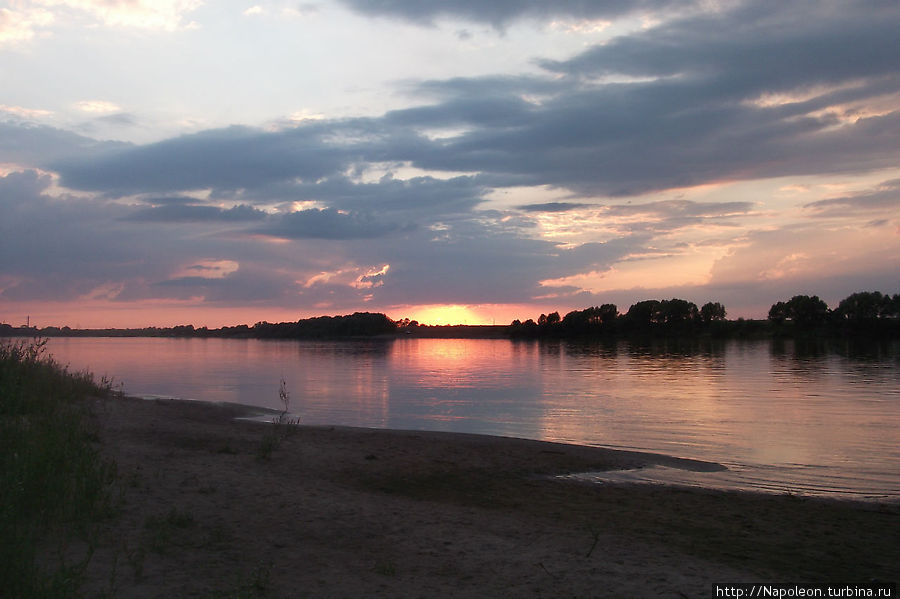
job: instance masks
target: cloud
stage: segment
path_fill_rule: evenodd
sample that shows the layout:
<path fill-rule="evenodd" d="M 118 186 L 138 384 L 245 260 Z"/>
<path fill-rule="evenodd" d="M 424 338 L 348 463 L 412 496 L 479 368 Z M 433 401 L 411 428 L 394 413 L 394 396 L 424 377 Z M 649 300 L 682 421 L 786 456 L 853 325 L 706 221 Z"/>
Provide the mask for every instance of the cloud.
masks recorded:
<path fill-rule="evenodd" d="M 65 185 L 80 189 L 127 193 L 146 192 L 163 192 L 202 188 L 233 189 L 259 186 L 282 180 L 300 179 L 313 181 L 342 171 L 350 160 L 348 153 L 341 151 L 340 146 L 322 138 L 323 131 L 312 126 L 271 133 L 245 127 L 235 127 L 206 131 L 141 146 L 123 147 L 119 152 L 111 152 L 85 159 L 73 157 L 53 163 Z"/>
<path fill-rule="evenodd" d="M 53 23 L 54 15 L 45 9 L 28 7 L 24 9 L 19 8 L 15 9 L 3 7 L 0 10 L 0 47 L 29 41 L 35 37 L 41 29 L 46 27 Z"/>
<path fill-rule="evenodd" d="M 314 3 L 296 3 L 292 5 L 282 8 L 281 14 L 286 17 L 299 18 L 304 18 L 316 15 L 320 12 L 320 8 L 318 4 Z"/>
<path fill-rule="evenodd" d="M 104 100 L 84 100 L 76 103 L 75 106 L 78 110 L 85 112 L 99 114 L 106 114 L 120 112 L 121 108 L 116 104 L 112 102 Z"/>
<path fill-rule="evenodd" d="M 893 4 L 846 16 L 827 4 L 804 5 L 804 11 L 773 10 L 771 15 L 762 13 L 753 2 L 746 7 L 701 18 L 670 22 L 597 46 L 567 61 L 540 61 L 547 71 L 567 76 L 563 79 L 543 80 L 545 98 L 537 105 L 525 105 L 520 94 L 527 85 L 520 80 L 451 80 L 430 88 L 458 93 L 489 92 L 491 111 L 473 109 L 455 96 L 430 106 L 391 114 L 392 121 L 422 128 L 452 124 L 466 131 L 420 154 L 417 166 L 434 169 L 478 170 L 521 184 L 550 184 L 589 194 L 630 195 L 721 180 L 746 179 L 889 167 L 897 162 L 900 115 L 895 107 L 868 115 L 863 106 L 900 90 L 896 64 L 892 59 L 895 33 L 891 24 L 900 18 L 900 8 Z M 807 94 L 815 85 L 826 87 L 801 101 L 765 105 L 757 100 L 769 93 L 794 91 Z M 863 118 L 839 121 L 839 108 L 851 103 Z M 509 109 L 505 115 L 499 107 L 505 102 Z M 603 81 L 611 75 L 626 79 Z"/>
<path fill-rule="evenodd" d="M 278 247 L 265 244 L 252 245 L 247 239 L 220 231 L 224 221 L 231 230 L 260 221 L 254 218 L 248 223 L 235 216 L 255 214 L 251 208 L 238 206 L 231 212 L 224 210 L 217 214 L 201 210 L 203 218 L 184 218 L 184 214 L 166 215 L 169 219 L 151 220 L 140 208 L 98 198 L 48 195 L 54 178 L 32 171 L 14 172 L 0 179 L 0 263 L 4 281 L 0 295 L 0 301 L 32 301 L 75 302 L 90 298 L 120 302 L 154 300 L 198 300 L 235 304 L 251 297 L 256 301 L 266 298 L 273 302 L 289 297 L 296 285 L 289 266 L 304 271 L 304 264 Z M 175 198 L 168 203 L 159 198 L 160 206 L 197 209 Z M 185 227 L 158 226 L 170 224 L 177 215 Z"/>
<path fill-rule="evenodd" d="M 551 213 L 562 212 L 566 212 L 591 206 L 591 204 L 564 202 L 550 202 L 546 203 L 530 204 L 517 206 L 518 209 L 528 212 L 546 212 Z"/>
<path fill-rule="evenodd" d="M 808 85 L 875 77 L 896 72 L 896 63 L 886 51 L 895 41 L 893 22 L 900 9 L 889 3 L 866 3 L 867 10 L 848 10 L 846 5 L 827 1 L 787 3 L 778 5 L 750 2 L 736 5 L 735 9 L 669 21 L 647 30 L 616 38 L 606 44 L 595 46 L 573 58 L 561 61 L 543 60 L 539 64 L 551 71 L 580 76 L 625 75 L 635 77 L 678 77 L 718 82 L 722 92 L 741 93 L 762 87 L 769 91 L 800 88 Z"/>
<path fill-rule="evenodd" d="M 132 114 L 123 112 L 118 112 L 120 113 L 104 115 L 96 118 L 95 121 L 104 124 L 118 126 L 135 126 L 138 121 L 136 116 Z"/>
<path fill-rule="evenodd" d="M 13 172 L 0 180 L 0 204 L 4 217 L 0 221 L 0 272 L 19 281 L 16 285 L 4 288 L 2 295 L 3 299 L 72 299 L 88 293 L 94 288 L 127 278 L 128 264 L 140 260 L 139 250 L 125 232 L 110 225 L 109 208 L 102 203 L 87 202 L 69 198 L 56 199 L 46 194 L 53 182 L 52 177 L 33 171 Z"/>
<path fill-rule="evenodd" d="M 900 178 L 881 182 L 875 189 L 848 196 L 826 199 L 805 204 L 804 208 L 811 211 L 815 216 L 848 216 L 857 215 L 863 212 L 886 212 L 895 216 L 900 214 Z"/>
<path fill-rule="evenodd" d="M 717 218 L 745 214 L 754 208 L 751 202 L 699 202 L 683 200 L 663 200 L 637 204 L 627 204 L 608 206 L 605 210 L 606 214 L 614 216 L 627 216 L 642 215 L 666 218 L 692 217 L 703 218 Z"/>
<path fill-rule="evenodd" d="M 52 111 L 40 109 L 27 108 L 19 106 L 0 105 L 0 112 L 19 118 L 30 120 L 49 117 L 53 115 Z"/>
<path fill-rule="evenodd" d="M 384 279 L 390 269 L 390 265 L 384 265 L 382 268 L 368 272 L 358 277 L 354 282 L 354 286 L 359 289 L 370 289 L 374 287 L 378 287 L 384 285 Z"/>
<path fill-rule="evenodd" d="M 385 236 L 403 229 L 402 225 L 395 222 L 381 220 L 369 213 L 339 211 L 331 208 L 323 209 L 312 208 L 270 218 L 269 224 L 254 230 L 258 233 L 286 239 L 328 239 L 339 240 L 376 238 Z"/>
<path fill-rule="evenodd" d="M 111 152 L 124 150 L 133 146 L 126 143 L 118 142 L 100 141 L 68 131 L 47 126 L 10 122 L 0 122 L 0 162 L 29 166 L 48 168 L 57 160 L 70 160 L 74 155 L 86 162 L 94 158 Z"/>
<path fill-rule="evenodd" d="M 895 280 L 897 269 L 900 264 L 900 237 L 889 227 L 872 228 L 841 225 L 825 227 L 813 225 L 791 225 L 776 230 L 755 232 L 748 235 L 746 241 L 716 263 L 711 272 L 711 284 L 720 285 L 748 282 L 766 284 L 783 280 L 785 288 L 793 284 L 798 288 L 798 281 L 805 281 L 818 287 L 835 289 L 830 280 L 868 279 L 867 287 Z"/>
<path fill-rule="evenodd" d="M 36 0 L 36 3 L 49 8 L 74 10 L 87 14 L 107 26 L 170 31 L 192 26 L 192 23 L 183 23 L 185 16 L 203 5 L 202 0 L 131 0 L 124 2 L 105 0 Z"/>
<path fill-rule="evenodd" d="M 353 212 L 377 212 L 399 219 L 429 222 L 454 214 L 466 214 L 482 202 L 486 189 L 476 177 L 464 176 L 441 179 L 430 177 L 415 177 L 408 179 L 395 179 L 390 172 L 373 182 L 360 181 L 345 175 L 334 176 L 319 181 L 306 183 L 293 181 L 257 189 L 259 201 L 263 202 L 271 198 L 290 198 L 296 201 L 316 202 L 337 209 Z"/>
<path fill-rule="evenodd" d="M 145 299 L 154 296 L 160 299 L 174 299 L 195 300 L 200 297 L 206 305 L 243 305 L 258 303 L 263 306 L 277 305 L 296 301 L 296 287 L 287 271 L 258 264 L 242 265 L 241 268 L 221 278 L 214 278 L 199 276 L 181 276 L 154 282 L 146 287 L 139 289 L 139 293 L 132 298 L 126 297 L 118 298 L 122 300 Z"/>
<path fill-rule="evenodd" d="M 267 214 L 265 212 L 244 204 L 239 205 L 226 209 L 215 206 L 176 203 L 168 201 L 160 205 L 139 209 L 129 214 L 125 219 L 129 221 L 150 222 L 186 223 L 195 222 L 237 222 L 258 221 L 266 218 Z"/>
<path fill-rule="evenodd" d="M 892 168 L 900 159 L 900 77 L 893 57 L 900 5 L 884 4 L 850 14 L 826 2 L 774 8 L 752 3 L 731 10 L 665 22 L 594 47 L 566 61 L 541 61 L 546 75 L 466 78 L 419 82 L 409 89 L 435 100 L 431 103 L 388 112 L 379 118 L 307 121 L 276 132 L 240 127 L 206 131 L 82 160 L 75 158 L 54 163 L 65 184 L 80 189 L 125 193 L 168 192 L 189 189 L 256 189 L 282 181 L 319 185 L 371 161 L 405 163 L 428 172 L 476 173 L 482 187 L 545 186 L 567 189 L 579 195 L 623 197 L 717 182 Z M 867 109 L 878 99 L 879 111 Z"/>
<path fill-rule="evenodd" d="M 473 0 L 387 0 L 379 2 L 372 2 L 365 0 L 340 0 L 348 7 L 363 14 L 378 17 L 397 17 L 421 24 L 429 24 L 440 18 L 451 18 L 486 24 L 502 29 L 514 21 L 522 19 L 534 19 L 545 21 L 555 18 L 592 19 L 607 19 L 645 11 L 656 11 L 676 6 L 684 10 L 686 3 L 669 0 L 632 0 L 624 2 L 586 2 L 579 0 L 495 0 L 488 2 Z"/>

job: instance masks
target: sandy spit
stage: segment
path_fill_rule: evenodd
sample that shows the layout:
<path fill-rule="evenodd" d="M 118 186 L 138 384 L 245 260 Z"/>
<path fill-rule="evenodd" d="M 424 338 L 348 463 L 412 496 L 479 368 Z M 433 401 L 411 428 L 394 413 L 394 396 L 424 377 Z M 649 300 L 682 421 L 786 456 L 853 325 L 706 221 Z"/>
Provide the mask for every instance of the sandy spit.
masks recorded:
<path fill-rule="evenodd" d="M 655 465 L 712 470 L 718 465 L 647 454 L 485 436 L 327 427 L 293 427 L 267 459 L 259 456 L 273 425 L 234 419 L 247 413 L 245 406 L 124 398 L 98 400 L 96 412 L 101 450 L 117 462 L 121 489 L 117 517 L 104 524 L 87 573 L 87 596 L 144 597 L 710 597 L 712 583 L 750 582 L 838 582 L 900 579 L 900 506 L 666 487 L 657 485 L 589 484 L 553 479 L 554 474 Z"/>

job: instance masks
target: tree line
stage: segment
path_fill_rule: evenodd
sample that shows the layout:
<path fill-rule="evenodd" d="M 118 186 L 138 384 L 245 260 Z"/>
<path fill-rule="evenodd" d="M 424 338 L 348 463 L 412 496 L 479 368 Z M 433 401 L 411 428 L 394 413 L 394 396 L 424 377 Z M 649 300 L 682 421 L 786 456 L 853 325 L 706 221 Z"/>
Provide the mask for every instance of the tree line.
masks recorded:
<path fill-rule="evenodd" d="M 650 335 L 657 334 L 677 336 L 703 334 L 718 336 L 791 335 L 865 333 L 900 335 L 900 294 L 889 295 L 876 291 L 854 293 L 843 299 L 834 310 L 817 296 L 797 295 L 786 301 L 779 301 L 772 305 L 766 321 L 728 320 L 725 306 L 718 302 L 708 302 L 699 307 L 693 302 L 677 298 L 666 300 L 646 300 L 635 303 L 623 314 L 614 303 L 572 311 L 561 317 L 559 313 L 541 314 L 538 320 L 514 321 L 507 327 L 511 337 L 591 337 L 617 335 Z"/>
<path fill-rule="evenodd" d="M 47 327 L 39 329 L 35 327 L 13 327 L 7 324 L 0 324 L 0 336 L 36 336 L 53 337 L 57 336 L 152 337 L 240 338 L 273 339 L 308 338 L 340 338 L 367 337 L 396 334 L 398 330 L 397 324 L 385 315 L 380 313 L 358 312 L 349 315 L 313 317 L 292 322 L 272 323 L 262 321 L 252 325 L 227 326 L 216 329 L 204 327 L 196 328 L 192 325 L 180 325 L 172 327 L 153 327 L 130 329 L 72 329 L 68 327 Z"/>
<path fill-rule="evenodd" d="M 606 337 L 616 335 L 650 335 L 681 336 L 700 335 L 748 337 L 774 335 L 867 334 L 900 337 L 900 294 L 890 295 L 874 291 L 853 293 L 832 309 L 817 296 L 799 295 L 771 305 L 767 320 L 728 320 L 725 306 L 718 302 L 708 302 L 699 307 L 694 303 L 684 299 L 646 300 L 635 303 L 623 314 L 616 305 L 609 303 L 570 312 L 562 316 L 557 312 L 541 314 L 537 320 L 515 320 L 508 326 L 464 326 L 441 327 L 425 326 L 408 319 L 394 321 L 382 313 L 359 312 L 338 316 L 322 316 L 278 323 L 258 322 L 252 326 L 242 325 L 211 329 L 189 325 L 127 329 L 72 329 L 68 327 L 16 327 L 0 323 L 0 337 L 33 336 L 53 337 L 60 336 L 241 338 L 273 339 L 342 338 L 405 335 L 424 337 L 507 337 L 520 338 L 561 337 Z"/>

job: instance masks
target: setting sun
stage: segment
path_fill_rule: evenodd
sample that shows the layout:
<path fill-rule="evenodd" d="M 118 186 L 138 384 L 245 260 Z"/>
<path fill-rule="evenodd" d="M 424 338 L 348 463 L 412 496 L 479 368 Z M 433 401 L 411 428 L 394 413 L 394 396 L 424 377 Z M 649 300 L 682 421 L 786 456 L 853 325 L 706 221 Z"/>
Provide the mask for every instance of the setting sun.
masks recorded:
<path fill-rule="evenodd" d="M 463 324 L 468 325 L 487 324 L 491 324 L 489 320 L 487 321 L 475 311 L 464 305 L 431 305 L 414 308 L 410 311 L 408 316 L 411 320 L 415 320 L 424 325 L 452 325 Z"/>

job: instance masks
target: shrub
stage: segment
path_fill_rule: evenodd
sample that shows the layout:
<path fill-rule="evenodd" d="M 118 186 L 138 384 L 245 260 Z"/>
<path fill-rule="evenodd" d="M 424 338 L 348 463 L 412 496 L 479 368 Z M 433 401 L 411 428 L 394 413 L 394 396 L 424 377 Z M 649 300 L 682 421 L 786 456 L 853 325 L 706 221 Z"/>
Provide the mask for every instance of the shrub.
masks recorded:
<path fill-rule="evenodd" d="M 112 485 L 116 479 L 115 465 L 101 456 L 94 442 L 97 436 L 90 426 L 85 398 L 109 394 L 112 388 L 107 381 L 97 385 L 89 373 L 71 373 L 45 354 L 46 340 L 36 340 L 0 343 L 0 540 L 0 587 L 11 597 L 40 597 L 67 596 L 75 593 L 80 583 L 80 575 L 91 558 L 93 534 L 98 520 L 110 514 L 112 507 Z M 80 541 L 81 551 L 74 551 L 75 541 Z"/>

